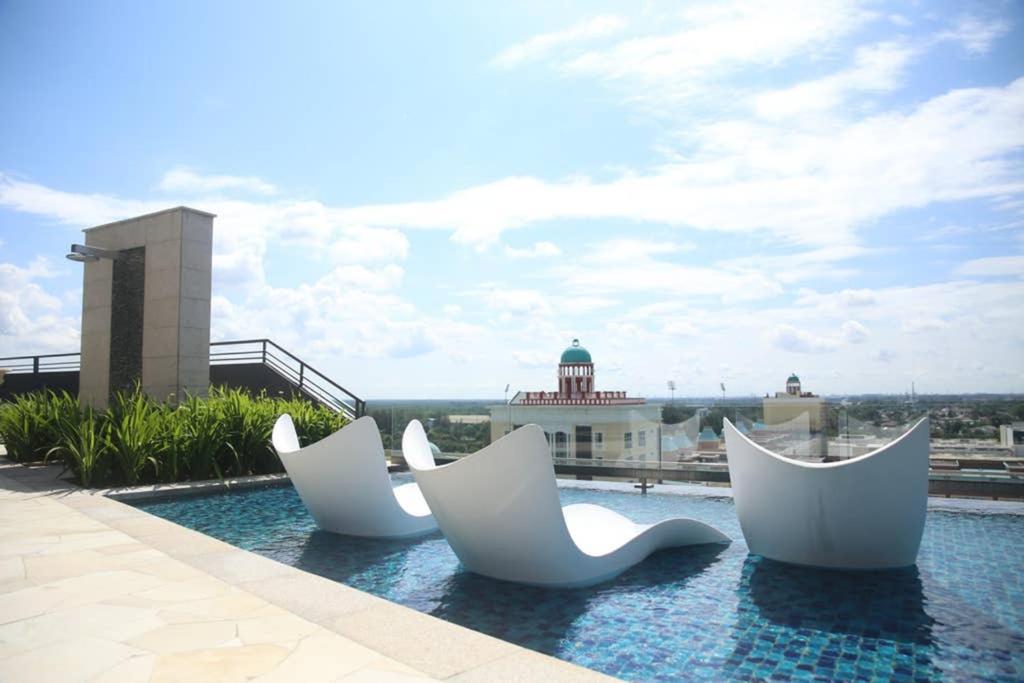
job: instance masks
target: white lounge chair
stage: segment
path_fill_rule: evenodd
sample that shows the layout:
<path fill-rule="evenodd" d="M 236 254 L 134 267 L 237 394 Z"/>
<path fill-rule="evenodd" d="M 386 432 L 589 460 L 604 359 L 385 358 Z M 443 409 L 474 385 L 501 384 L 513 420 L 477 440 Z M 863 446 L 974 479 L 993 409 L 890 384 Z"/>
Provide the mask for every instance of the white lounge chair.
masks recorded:
<path fill-rule="evenodd" d="M 388 472 L 380 435 L 373 417 L 362 417 L 320 441 L 301 449 L 290 415 L 284 414 L 279 417 L 273 429 L 272 442 L 303 503 L 320 528 L 337 533 L 355 536 L 388 538 L 415 536 L 435 530 L 437 526 L 415 482 L 393 487 Z"/>
<path fill-rule="evenodd" d="M 408 425 L 403 437 L 403 454 L 452 549 L 467 569 L 493 578 L 548 587 L 572 587 L 592 585 L 615 576 L 659 549 L 676 546 L 729 542 L 728 537 L 712 527 L 691 519 L 671 519 L 652 525 L 636 524 L 612 510 L 588 503 L 561 507 L 548 445 L 542 430 L 536 425 L 523 426 L 480 451 L 444 466 L 436 466 L 421 424 L 415 420 Z"/>
<path fill-rule="evenodd" d="M 753 442 L 725 420 L 728 465 L 736 510 L 749 552 L 783 562 L 821 567 L 849 569 L 875 569 L 905 567 L 915 563 L 925 523 L 928 489 L 929 446 L 929 422 L 925 417 L 906 433 L 882 448 L 849 460 L 827 463 L 813 463 L 784 459 Z"/>

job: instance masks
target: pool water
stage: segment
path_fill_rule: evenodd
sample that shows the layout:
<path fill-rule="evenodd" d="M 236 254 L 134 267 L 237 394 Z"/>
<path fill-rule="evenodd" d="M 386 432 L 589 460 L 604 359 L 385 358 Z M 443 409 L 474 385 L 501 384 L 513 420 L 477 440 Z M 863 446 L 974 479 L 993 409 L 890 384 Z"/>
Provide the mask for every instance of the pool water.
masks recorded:
<path fill-rule="evenodd" d="M 142 509 L 243 548 L 469 628 L 627 680 L 901 679 L 1018 681 L 1024 679 L 1024 516 L 930 511 L 916 568 L 882 572 L 836 572 L 793 567 L 748 555 L 731 500 L 675 495 L 621 493 L 571 488 L 560 489 L 563 504 L 587 502 L 604 505 L 643 523 L 671 516 L 693 517 L 714 525 L 735 540 L 730 546 L 663 550 L 612 581 L 590 588 L 567 590 L 539 589 L 493 580 L 464 571 L 440 533 L 412 541 L 384 541 L 345 537 L 317 530 L 291 485 L 137 503 Z"/>

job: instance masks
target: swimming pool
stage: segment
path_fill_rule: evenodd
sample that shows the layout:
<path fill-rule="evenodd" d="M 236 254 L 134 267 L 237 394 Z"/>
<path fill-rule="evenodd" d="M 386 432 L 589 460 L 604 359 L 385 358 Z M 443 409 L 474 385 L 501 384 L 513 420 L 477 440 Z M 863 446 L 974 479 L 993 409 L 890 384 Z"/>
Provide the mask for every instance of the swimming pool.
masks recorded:
<path fill-rule="evenodd" d="M 671 516 L 690 516 L 715 525 L 735 540 L 729 547 L 685 548 L 660 552 L 612 581 L 586 589 L 548 590 L 501 582 L 464 572 L 440 533 L 409 542 L 350 538 L 318 531 L 291 486 L 277 487 L 133 503 L 139 508 L 252 551 L 478 631 L 627 680 L 731 679 L 746 680 L 775 678 L 1009 680 L 1024 679 L 1024 516 L 930 511 L 917 567 L 907 570 L 883 572 L 835 572 L 792 567 L 748 555 L 731 500 L 681 495 L 620 493 L 573 488 L 560 489 L 563 504 L 590 502 L 604 505 L 645 523 Z"/>

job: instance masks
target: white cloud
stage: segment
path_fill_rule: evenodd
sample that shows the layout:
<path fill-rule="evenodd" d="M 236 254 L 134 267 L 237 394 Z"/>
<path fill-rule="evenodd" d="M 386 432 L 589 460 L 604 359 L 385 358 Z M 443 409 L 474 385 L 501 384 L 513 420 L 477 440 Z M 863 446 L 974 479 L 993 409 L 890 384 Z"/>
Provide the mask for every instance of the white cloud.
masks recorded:
<path fill-rule="evenodd" d="M 530 289 L 496 288 L 489 289 L 483 294 L 489 307 L 493 310 L 501 314 L 513 316 L 536 316 L 545 317 L 550 316 L 553 310 L 548 297 L 540 291 Z"/>
<path fill-rule="evenodd" d="M 392 229 L 376 229 L 359 226 L 341 228 L 338 237 L 330 238 L 330 258 L 336 263 L 364 263 L 401 261 L 407 257 L 409 246 L 408 240 L 402 232 Z"/>
<path fill-rule="evenodd" d="M 956 274 L 970 276 L 1009 276 L 1024 277 L 1024 254 L 1015 256 L 993 257 L 974 259 L 966 262 L 957 267 Z"/>
<path fill-rule="evenodd" d="M 512 351 L 512 357 L 520 366 L 528 368 L 553 368 L 557 363 L 558 358 L 555 353 L 532 350 L 526 351 Z"/>
<path fill-rule="evenodd" d="M 822 353 L 836 351 L 839 347 L 839 343 L 834 339 L 809 332 L 787 324 L 779 324 L 769 333 L 768 338 L 775 347 L 781 350 L 796 353 Z"/>
<path fill-rule="evenodd" d="M 546 241 L 542 241 L 536 243 L 530 247 L 524 248 L 515 248 L 510 246 L 506 246 L 504 251 L 508 257 L 516 259 L 530 259 L 559 256 L 562 253 L 560 248 L 552 242 Z"/>
<path fill-rule="evenodd" d="M 44 259 L 38 257 L 27 267 L 20 267 L 11 263 L 0 263 L 0 355 L 20 355 L 56 352 L 75 351 L 79 345 L 78 319 L 62 314 L 62 303 L 60 299 L 47 292 L 37 280 L 54 276 L 52 266 Z"/>
<path fill-rule="evenodd" d="M 754 98 L 754 109 L 759 116 L 774 119 L 789 119 L 793 116 L 810 113 L 832 112 L 855 94 L 893 91 L 901 84 L 906 67 L 919 50 L 902 41 L 895 41 L 860 47 L 856 51 L 853 65 L 847 69 L 819 79 L 806 81 L 781 89 L 763 92 Z"/>
<path fill-rule="evenodd" d="M 214 247 L 220 253 L 238 250 L 258 252 L 270 233 L 324 241 L 347 227 L 450 230 L 453 241 L 484 248 L 506 231 L 538 223 L 574 219 L 602 219 L 664 224 L 727 233 L 765 233 L 781 241 L 824 247 L 852 245 L 856 227 L 898 210 L 963 199 L 1020 196 L 1024 189 L 1019 165 L 1009 156 L 1024 146 L 1024 78 L 1003 87 L 961 89 L 933 98 L 906 112 L 878 114 L 853 123 L 813 131 L 727 120 L 691 129 L 696 150 L 685 159 L 672 161 L 642 174 L 629 172 L 605 183 L 579 177 L 554 183 L 530 177 L 512 177 L 458 191 L 438 200 L 335 208 L 304 200 L 263 203 L 222 200 L 204 202 L 201 207 L 219 214 Z M 0 175 L 0 205 L 84 226 L 164 208 L 164 204 L 62 192 Z"/>
<path fill-rule="evenodd" d="M 695 249 L 694 244 L 665 241 L 652 241 L 639 239 L 624 238 L 608 240 L 590 245 L 582 259 L 591 263 L 626 263 L 637 260 L 643 260 L 653 256 L 686 252 Z"/>
<path fill-rule="evenodd" d="M 277 187 L 257 177 L 247 176 L 215 175 L 203 175 L 191 169 L 184 167 L 179 167 L 166 172 L 157 187 L 162 191 L 184 193 L 189 195 L 210 194 L 234 190 L 264 195 L 274 195 L 277 191 Z"/>
<path fill-rule="evenodd" d="M 915 334 L 923 332 L 933 332 L 943 330 L 950 327 L 950 323 L 937 316 L 919 315 L 912 315 L 902 321 L 901 330 L 908 334 Z"/>
<path fill-rule="evenodd" d="M 871 290 L 863 289 L 845 289 L 839 292 L 838 299 L 846 307 L 868 306 L 877 303 L 877 299 L 875 295 Z"/>
<path fill-rule="evenodd" d="M 608 219 L 667 224 L 728 233 L 766 232 L 781 240 L 819 246 L 850 245 L 857 226 L 895 211 L 944 201 L 1020 194 L 1024 189 L 1019 166 L 1008 155 L 1024 146 L 1024 78 L 1003 87 L 962 89 L 936 97 L 906 112 L 878 114 L 852 123 L 811 131 L 739 121 L 723 121 L 693 128 L 690 134 L 698 149 L 685 160 L 666 163 L 645 175 L 630 173 L 603 183 L 580 177 L 555 183 L 527 177 L 508 178 L 458 191 L 435 201 L 363 206 L 337 210 L 337 219 L 350 223 L 407 228 L 448 229 L 456 242 L 482 247 L 494 242 L 505 231 L 542 222 L 575 219 Z"/>
<path fill-rule="evenodd" d="M 564 69 L 571 73 L 594 75 L 606 79 L 635 79 L 649 87 L 656 85 L 662 89 L 661 95 L 692 94 L 702 81 L 718 76 L 724 71 L 754 65 L 775 65 L 797 55 L 803 55 L 851 32 L 874 15 L 859 8 L 857 3 L 840 0 L 824 0 L 810 4 L 801 2 L 746 2 L 706 3 L 690 7 L 681 13 L 683 28 L 671 34 L 643 36 L 622 41 L 603 51 L 593 50 L 565 62 Z"/>
<path fill-rule="evenodd" d="M 841 325 L 841 337 L 850 344 L 860 344 L 866 342 L 869 336 L 869 331 L 864 325 L 854 320 L 848 320 Z"/>
<path fill-rule="evenodd" d="M 696 325 L 691 322 L 684 320 L 671 320 L 662 325 L 662 334 L 672 337 L 694 337 L 698 335 L 699 331 Z"/>
<path fill-rule="evenodd" d="M 890 363 L 897 359 L 898 355 L 891 351 L 886 349 L 881 349 L 874 355 L 874 359 L 882 363 Z"/>
<path fill-rule="evenodd" d="M 510 46 L 493 58 L 492 64 L 501 68 L 512 68 L 527 62 L 536 60 L 546 56 L 558 48 L 604 37 L 620 32 L 628 23 L 625 18 L 613 15 L 601 15 L 580 22 L 566 29 L 537 35 L 523 42 Z"/>
<path fill-rule="evenodd" d="M 959 18 L 954 26 L 938 34 L 937 40 L 949 40 L 960 44 L 970 53 L 974 55 L 980 55 L 988 52 L 994 42 L 1009 31 L 1010 27 L 1008 22 L 1001 20 L 988 20 L 970 15 L 966 15 Z"/>

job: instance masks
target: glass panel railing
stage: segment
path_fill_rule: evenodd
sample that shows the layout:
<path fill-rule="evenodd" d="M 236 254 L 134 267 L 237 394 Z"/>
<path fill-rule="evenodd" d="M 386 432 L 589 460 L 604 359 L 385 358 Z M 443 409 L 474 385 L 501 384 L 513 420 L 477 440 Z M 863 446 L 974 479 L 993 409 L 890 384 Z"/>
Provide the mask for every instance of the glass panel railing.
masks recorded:
<path fill-rule="evenodd" d="M 900 417 L 910 417 L 905 421 L 898 422 L 891 420 L 884 423 L 857 418 L 848 406 L 839 405 L 834 412 L 833 436 L 829 439 L 828 448 L 830 459 L 847 459 L 860 456 L 878 449 L 895 440 L 907 432 L 926 414 L 922 410 L 917 414 L 901 414 Z"/>
<path fill-rule="evenodd" d="M 809 410 L 793 405 L 761 403 L 747 404 L 664 405 L 651 401 L 621 411 L 590 405 L 579 411 L 570 406 L 478 405 L 438 402 L 399 402 L 383 405 L 370 404 L 369 413 L 377 420 L 388 455 L 401 465 L 401 435 L 410 419 L 421 420 L 441 462 L 467 456 L 523 424 L 538 424 L 545 434 L 550 455 L 559 476 L 626 478 L 653 477 L 670 480 L 726 480 L 728 462 L 723 427 L 726 418 L 751 440 L 783 457 L 814 462 L 841 460 L 859 456 L 881 447 L 905 433 L 919 419 L 907 410 L 883 412 L 884 420 L 864 419 L 865 407 L 822 402 Z M 897 424 L 892 415 L 905 419 Z"/>

